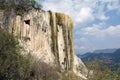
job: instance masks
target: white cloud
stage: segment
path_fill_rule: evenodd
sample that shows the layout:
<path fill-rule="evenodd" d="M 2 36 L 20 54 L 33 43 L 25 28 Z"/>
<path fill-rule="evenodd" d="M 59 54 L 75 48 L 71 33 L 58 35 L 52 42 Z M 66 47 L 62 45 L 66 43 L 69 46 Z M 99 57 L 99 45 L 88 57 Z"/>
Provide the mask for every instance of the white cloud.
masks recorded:
<path fill-rule="evenodd" d="M 107 16 L 105 16 L 105 13 L 99 13 L 98 18 L 99 19 L 103 21 L 104 20 L 108 20 L 110 18 Z"/>
<path fill-rule="evenodd" d="M 118 0 L 112 0 L 108 2 L 107 8 L 110 10 L 118 9 L 120 7 L 119 3 L 120 1 Z"/>
<path fill-rule="evenodd" d="M 77 15 L 76 16 L 76 22 L 83 23 L 89 20 L 93 20 L 94 18 L 92 14 L 92 12 L 91 8 L 85 7 L 81 8 L 81 9 Z"/>
<path fill-rule="evenodd" d="M 120 9 L 119 0 L 39 0 L 42 4 L 43 5 L 43 9 L 48 10 L 50 10 L 58 12 L 63 12 L 71 16 L 73 19 L 76 25 L 77 24 L 81 24 L 89 22 L 96 19 L 104 20 L 108 20 L 109 18 L 110 17 L 106 16 L 106 11 L 108 10 L 105 10 L 105 7 L 107 7 L 106 9 L 110 10 L 119 9 L 120 12 Z"/>
<path fill-rule="evenodd" d="M 108 28 L 104 30 L 104 34 L 105 33 L 111 36 L 120 36 L 120 25 L 116 25 L 118 26 L 111 26 Z"/>
<path fill-rule="evenodd" d="M 87 42 L 89 40 L 87 38 L 83 37 L 79 38 L 75 38 L 74 42 L 75 40 L 75 43 Z"/>
<path fill-rule="evenodd" d="M 92 19 L 92 10 L 90 8 L 86 7 L 80 6 L 80 3 L 77 1 L 70 0 L 58 1 L 57 2 L 54 0 L 48 1 L 50 0 L 47 0 L 41 4 L 45 5 L 43 6 L 45 10 L 50 10 L 58 12 L 63 12 L 71 16 L 73 19 L 75 23 L 79 23 L 80 22 L 81 23 L 90 19 Z M 82 4 L 81 0 L 80 1 Z"/>
<path fill-rule="evenodd" d="M 112 36 L 120 36 L 120 25 L 112 26 L 107 27 L 109 28 L 104 29 L 102 25 L 98 24 L 100 25 L 95 25 L 95 24 L 91 27 L 87 27 L 82 29 L 81 32 L 77 32 L 77 34 L 88 35 L 89 36 L 93 36 L 98 38 Z"/>
<path fill-rule="evenodd" d="M 74 47 L 76 51 L 77 49 L 78 51 L 80 50 L 84 50 L 88 49 L 84 46 L 77 46 L 77 45 Z"/>

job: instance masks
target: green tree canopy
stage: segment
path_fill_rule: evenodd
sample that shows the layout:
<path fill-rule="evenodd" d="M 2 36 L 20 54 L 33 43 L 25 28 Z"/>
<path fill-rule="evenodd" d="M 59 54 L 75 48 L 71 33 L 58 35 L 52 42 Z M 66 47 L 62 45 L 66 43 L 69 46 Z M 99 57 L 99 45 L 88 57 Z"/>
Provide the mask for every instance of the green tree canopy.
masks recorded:
<path fill-rule="evenodd" d="M 0 3 L 0 7 L 2 10 L 4 5 L 5 9 L 20 9 L 22 11 L 27 11 L 33 8 L 37 9 L 41 9 L 42 7 L 42 5 L 34 0 L 1 0 Z"/>

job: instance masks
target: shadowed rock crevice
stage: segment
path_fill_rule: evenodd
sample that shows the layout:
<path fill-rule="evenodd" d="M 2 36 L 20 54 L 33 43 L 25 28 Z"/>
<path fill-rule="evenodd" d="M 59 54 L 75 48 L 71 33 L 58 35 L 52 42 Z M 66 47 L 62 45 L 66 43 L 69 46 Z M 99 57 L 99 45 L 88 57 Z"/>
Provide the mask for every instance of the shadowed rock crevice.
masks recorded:
<path fill-rule="evenodd" d="M 30 25 L 30 20 L 28 19 L 29 20 L 24 20 L 25 24 Z"/>

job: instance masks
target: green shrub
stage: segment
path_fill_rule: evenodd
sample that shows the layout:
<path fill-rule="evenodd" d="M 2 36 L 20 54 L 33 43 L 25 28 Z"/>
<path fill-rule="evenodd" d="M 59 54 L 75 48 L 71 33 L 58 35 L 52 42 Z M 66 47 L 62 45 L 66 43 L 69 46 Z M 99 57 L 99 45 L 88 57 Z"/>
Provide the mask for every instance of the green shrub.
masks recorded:
<path fill-rule="evenodd" d="M 17 15 L 21 15 L 25 12 L 29 12 L 27 11 L 34 9 L 32 8 L 40 10 L 42 7 L 42 5 L 34 0 L 3 0 L 1 1 L 0 2 L 0 9 L 5 9 L 3 10 L 9 11 L 14 10 Z"/>
<path fill-rule="evenodd" d="M 89 80 L 119 80 L 120 78 L 120 73 L 119 75 L 117 71 L 112 71 L 110 67 L 103 62 L 99 60 L 95 59 L 94 61 L 87 61 L 86 64 L 89 69 L 95 71 L 93 73 L 93 77 L 90 77 Z"/>
<path fill-rule="evenodd" d="M 19 10 L 15 10 L 15 13 L 18 15 L 22 15 L 23 13 L 23 12 Z"/>
<path fill-rule="evenodd" d="M 29 55 L 21 55 L 20 52 L 21 49 L 18 42 L 14 37 L 14 36 L 6 32 L 1 29 L 0 30 L 0 80 L 23 80 L 30 79 L 30 72 L 31 64 L 32 60 Z"/>
<path fill-rule="evenodd" d="M 3 2 L 0 2 L 0 9 L 5 9 L 5 6 Z"/>
<path fill-rule="evenodd" d="M 59 67 L 57 67 L 53 66 L 55 67 L 51 66 L 50 65 L 40 61 L 35 61 L 33 65 L 31 75 L 32 73 L 31 77 L 32 76 L 34 80 L 59 80 L 60 78 L 59 71 L 58 73 Z"/>
<path fill-rule="evenodd" d="M 36 61 L 30 54 L 21 54 L 21 50 L 23 50 L 19 45 L 18 40 L 14 38 L 14 36 L 6 32 L 1 29 L 0 30 L 0 80 L 42 80 L 40 79 L 45 80 L 58 80 L 60 78 L 58 70 L 60 69 L 57 67 L 53 67 L 48 64 L 45 63 L 40 61 Z"/>

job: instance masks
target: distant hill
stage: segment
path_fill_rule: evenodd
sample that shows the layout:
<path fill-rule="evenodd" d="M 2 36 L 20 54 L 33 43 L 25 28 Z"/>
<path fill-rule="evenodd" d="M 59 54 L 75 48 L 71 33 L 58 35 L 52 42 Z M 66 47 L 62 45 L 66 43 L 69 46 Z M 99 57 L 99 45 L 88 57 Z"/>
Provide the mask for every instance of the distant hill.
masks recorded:
<path fill-rule="evenodd" d="M 100 50 L 96 50 L 92 53 L 113 53 L 118 49 L 102 49 Z"/>
<path fill-rule="evenodd" d="M 97 59 L 101 61 L 102 61 L 112 68 L 114 70 L 118 69 L 117 68 L 120 64 L 120 49 L 110 49 L 112 50 L 108 49 L 104 49 L 103 51 L 101 50 L 97 50 L 91 53 L 91 52 L 81 55 L 77 55 L 84 61 L 82 62 L 90 61 L 94 61 L 92 60 Z M 110 51 L 111 51 L 111 52 L 110 53 Z M 108 53 L 107 54 L 107 52 L 108 52 Z"/>

